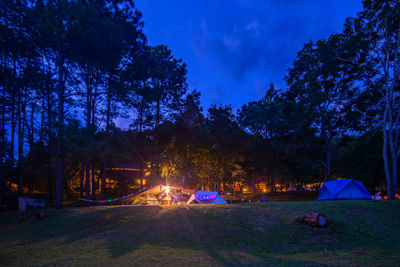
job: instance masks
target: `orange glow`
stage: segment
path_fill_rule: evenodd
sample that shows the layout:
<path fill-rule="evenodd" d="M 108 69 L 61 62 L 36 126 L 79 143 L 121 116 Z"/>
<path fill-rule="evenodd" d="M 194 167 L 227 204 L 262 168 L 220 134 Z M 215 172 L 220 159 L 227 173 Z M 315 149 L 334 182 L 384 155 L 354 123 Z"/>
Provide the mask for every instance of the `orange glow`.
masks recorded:
<path fill-rule="evenodd" d="M 167 195 L 170 191 L 170 186 L 166 186 L 165 188 L 165 192 Z"/>
<path fill-rule="evenodd" d="M 105 188 L 117 188 L 117 186 L 118 182 L 114 180 L 107 178 L 106 179 Z"/>
<path fill-rule="evenodd" d="M 17 192 L 18 190 L 18 185 L 14 183 L 7 181 L 6 180 L 6 185 L 11 191 L 12 192 Z"/>
<path fill-rule="evenodd" d="M 137 179 L 136 178 L 135 183 L 138 184 L 146 185 L 146 181 L 147 183 L 146 179 Z"/>

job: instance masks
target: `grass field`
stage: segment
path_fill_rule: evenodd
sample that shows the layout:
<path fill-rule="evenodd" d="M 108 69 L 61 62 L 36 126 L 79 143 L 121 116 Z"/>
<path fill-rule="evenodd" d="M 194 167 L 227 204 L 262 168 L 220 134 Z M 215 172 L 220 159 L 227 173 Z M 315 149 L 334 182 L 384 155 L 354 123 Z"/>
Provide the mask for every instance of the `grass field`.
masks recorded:
<path fill-rule="evenodd" d="M 35 211 L 21 212 L 0 213 L 0 266 L 7 266 L 60 266 L 109 266 L 113 265 L 124 266 L 231 266 L 240 264 L 254 266 L 400 266 L 400 201 L 361 201 L 292 202 L 280 202 L 253 204 L 210 205 L 175 207 L 142 207 L 122 206 L 79 208 L 68 208 L 61 210 L 47 210 L 47 218 L 38 221 L 34 216 Z M 328 227 L 319 229 L 297 223 L 297 218 L 305 215 L 310 211 L 325 213 L 331 221 Z"/>

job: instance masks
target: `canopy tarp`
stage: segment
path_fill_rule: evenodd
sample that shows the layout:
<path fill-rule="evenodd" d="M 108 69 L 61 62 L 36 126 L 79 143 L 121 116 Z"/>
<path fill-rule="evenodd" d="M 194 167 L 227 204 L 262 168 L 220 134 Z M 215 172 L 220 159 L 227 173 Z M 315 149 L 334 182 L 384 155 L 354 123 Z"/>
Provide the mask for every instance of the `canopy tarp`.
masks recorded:
<path fill-rule="evenodd" d="M 194 193 L 195 191 L 193 190 L 180 187 L 175 187 L 162 185 L 159 185 L 152 187 L 142 192 L 135 196 L 133 200 L 132 205 L 160 205 L 162 200 L 172 200 L 172 196 L 175 200 L 179 200 L 181 198 L 178 198 L 176 192 L 179 192 L 184 193 L 189 195 Z"/>
<path fill-rule="evenodd" d="M 159 202 L 156 197 L 152 194 L 142 194 L 134 198 L 132 205 L 159 205 Z"/>

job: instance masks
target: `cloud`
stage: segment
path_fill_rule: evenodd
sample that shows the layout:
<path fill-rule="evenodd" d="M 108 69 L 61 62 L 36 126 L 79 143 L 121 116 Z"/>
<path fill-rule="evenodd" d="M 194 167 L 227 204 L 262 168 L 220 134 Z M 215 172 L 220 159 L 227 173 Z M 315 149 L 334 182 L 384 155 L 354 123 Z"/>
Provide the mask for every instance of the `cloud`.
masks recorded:
<path fill-rule="evenodd" d="M 229 50 L 227 51 L 236 52 L 240 52 L 239 47 L 240 49 L 241 44 L 241 40 L 233 36 L 226 36 L 222 38 L 223 42 L 223 45 Z"/>
<path fill-rule="evenodd" d="M 189 87 L 193 89 L 198 89 L 202 94 L 202 104 L 206 107 L 214 103 L 231 104 L 235 107 L 239 107 L 249 101 L 259 99 L 265 92 L 266 88 L 270 82 L 274 82 L 279 88 L 284 89 L 286 85 L 284 79 L 286 72 L 305 42 L 327 37 L 333 32 L 341 31 L 346 17 L 355 15 L 357 11 L 361 11 L 361 0 L 337 0 L 333 1 L 303 0 L 204 0 L 200 1 L 162 0 L 136 0 L 139 9 L 143 11 L 143 18 L 145 22 L 145 31 L 150 44 L 165 44 L 169 46 L 177 57 L 181 58 L 187 63 Z"/>
<path fill-rule="evenodd" d="M 262 70 L 263 75 L 276 77 L 281 74 L 280 83 L 283 79 L 282 73 L 291 65 L 297 51 L 301 49 L 304 43 L 311 39 L 316 39 L 326 37 L 335 30 L 336 25 L 332 22 L 336 20 L 333 15 L 325 11 L 330 9 L 333 4 L 324 1 L 316 2 L 294 0 L 278 1 L 254 1 L 250 2 L 242 0 L 230 1 L 228 6 L 220 1 L 206 2 L 209 9 L 221 11 L 215 14 L 208 11 L 207 24 L 203 18 L 198 32 L 194 36 L 192 46 L 197 56 L 203 60 L 212 61 L 214 66 L 228 74 L 233 81 L 240 82 L 256 70 Z M 339 25 L 345 22 L 340 20 Z"/>
<path fill-rule="evenodd" d="M 245 29 L 256 36 L 256 37 L 260 37 L 260 25 L 258 21 L 254 21 L 250 22 L 250 23 L 246 25 Z"/>

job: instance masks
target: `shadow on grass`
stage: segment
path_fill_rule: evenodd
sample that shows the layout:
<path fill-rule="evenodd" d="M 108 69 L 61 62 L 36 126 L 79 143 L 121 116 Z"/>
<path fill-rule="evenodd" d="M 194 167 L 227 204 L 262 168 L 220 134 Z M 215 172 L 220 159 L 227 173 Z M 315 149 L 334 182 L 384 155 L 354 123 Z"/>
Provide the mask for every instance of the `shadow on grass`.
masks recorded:
<path fill-rule="evenodd" d="M 145 253 L 144 257 L 152 257 L 164 251 L 177 251 L 166 256 L 166 261 L 185 256 L 178 253 L 198 253 L 209 257 L 218 264 L 227 266 L 240 264 L 257 265 L 271 264 L 321 266 L 324 261 L 314 261 L 310 259 L 296 258 L 296 255 L 309 254 L 320 254 L 322 259 L 325 252 L 333 253 L 346 253 L 352 256 L 352 250 L 361 248 L 376 249 L 400 249 L 400 219 L 400 205 L 395 203 L 355 202 L 313 202 L 297 203 L 272 203 L 249 205 L 219 205 L 163 208 L 159 207 L 131 207 L 133 206 L 79 208 L 48 211 L 48 217 L 42 221 L 29 220 L 14 226 L 9 226 L 8 232 L 0 229 L 1 239 L 6 240 L 10 246 L 34 245 L 39 242 L 50 240 L 61 248 L 84 242 L 90 243 L 94 246 L 105 250 L 114 261 L 136 252 Z M 336 222 L 326 229 L 317 229 L 296 223 L 296 219 L 311 210 L 318 211 L 326 214 Z M 143 247 L 151 246 L 147 253 Z"/>

